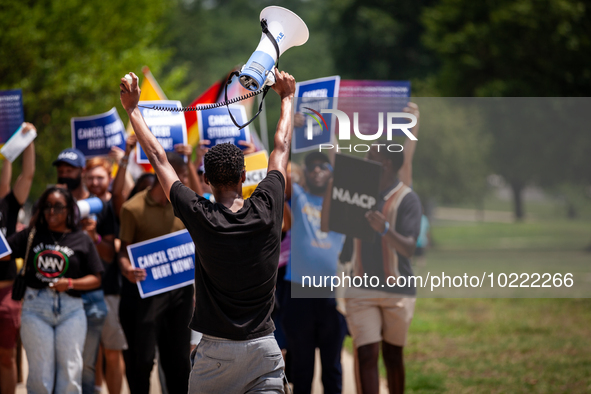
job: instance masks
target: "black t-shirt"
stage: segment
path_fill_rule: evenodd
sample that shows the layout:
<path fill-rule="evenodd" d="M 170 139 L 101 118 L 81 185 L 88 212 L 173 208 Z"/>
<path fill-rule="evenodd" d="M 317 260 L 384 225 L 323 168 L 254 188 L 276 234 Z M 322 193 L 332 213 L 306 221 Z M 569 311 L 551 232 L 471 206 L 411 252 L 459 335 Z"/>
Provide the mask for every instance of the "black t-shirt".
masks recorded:
<path fill-rule="evenodd" d="M 104 269 L 104 274 L 102 280 L 102 286 L 105 295 L 116 295 L 120 294 L 121 288 L 121 279 L 120 270 L 117 261 L 117 257 L 115 256 L 112 262 L 103 261 Z M 102 211 L 97 216 L 97 233 L 101 235 L 101 237 L 108 235 L 113 235 L 117 236 L 119 232 L 117 220 L 112 203 L 112 200 L 105 203 Z"/>
<path fill-rule="evenodd" d="M 27 267 L 25 278 L 26 284 L 30 288 L 40 289 L 48 286 L 50 282 L 62 277 L 76 279 L 91 274 L 100 274 L 103 270 L 102 262 L 90 237 L 82 231 L 78 230 L 68 233 L 59 233 L 46 230 L 38 230 L 33 239 L 26 263 Z M 8 242 L 13 252 L 12 258 L 24 258 L 26 251 L 30 229 L 28 228 L 9 237 Z M 68 290 L 67 294 L 80 297 L 80 291 Z"/>
<path fill-rule="evenodd" d="M 110 200 L 109 202 L 103 204 L 102 210 L 96 214 L 96 232 L 102 237 L 110 235 L 116 236 L 118 233 L 118 227 L 116 217 Z M 120 292 L 121 282 L 119 278 L 119 269 L 115 257 L 114 260 L 115 264 L 112 262 L 107 262 L 101 259 L 104 267 L 103 272 L 103 277 L 101 283 L 101 287 L 105 294 L 119 294 Z M 91 193 L 90 193 L 88 198 L 98 197 Z"/>
<path fill-rule="evenodd" d="M 10 193 L 0 200 L 0 231 L 2 231 L 6 238 L 15 233 L 18 219 L 18 215 L 21 205 L 15 197 L 11 190 Z M 16 276 L 16 265 L 13 258 L 8 261 L 0 262 L 0 280 L 13 280 Z"/>
<path fill-rule="evenodd" d="M 110 199 L 109 201 L 103 204 L 103 208 L 100 212 L 96 214 L 96 218 L 97 222 L 96 231 L 102 237 L 109 235 L 118 235 L 118 227 L 114 210 Z M 95 196 L 91 194 L 91 198 Z"/>
<path fill-rule="evenodd" d="M 395 231 L 405 237 L 414 237 L 415 241 L 418 237 L 420 230 L 420 226 L 422 211 L 420 200 L 416 193 L 410 191 L 401 201 L 397 211 L 395 227 Z M 361 255 L 364 271 L 369 277 L 376 276 L 380 278 L 380 283 L 386 283 L 386 279 L 384 271 L 382 248 L 382 238 L 377 236 L 374 243 L 362 241 L 361 251 Z M 406 286 L 385 287 L 379 290 L 400 294 L 411 295 L 416 295 L 416 290 L 415 286 L 410 286 L 408 277 L 414 275 L 412 269 L 410 259 L 397 252 L 398 262 L 398 270 L 401 276 L 407 277 Z M 382 193 L 376 209 L 381 211 L 385 203 L 383 199 L 390 191 L 398 185 L 398 181 L 387 190 Z"/>
<path fill-rule="evenodd" d="M 213 203 L 194 192 L 178 181 L 171 186 L 170 197 L 176 216 L 183 221 L 196 246 L 195 261 L 195 291 L 196 301 L 195 310 L 190 326 L 194 330 L 210 335 L 235 340 L 253 339 L 272 333 L 275 328 L 270 316 L 274 305 L 274 293 L 279 255 L 283 212 L 285 179 L 279 171 L 270 171 L 241 209 L 235 213 L 219 203 Z"/>

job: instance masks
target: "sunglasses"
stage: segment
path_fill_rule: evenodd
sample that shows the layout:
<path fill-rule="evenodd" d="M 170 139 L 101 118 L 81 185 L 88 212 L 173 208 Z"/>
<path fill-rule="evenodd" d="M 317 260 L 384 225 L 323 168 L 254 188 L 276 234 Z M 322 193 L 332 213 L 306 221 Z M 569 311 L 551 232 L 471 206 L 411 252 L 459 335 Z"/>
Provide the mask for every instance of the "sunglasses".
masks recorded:
<path fill-rule="evenodd" d="M 311 165 L 305 169 L 309 172 L 310 172 L 314 171 L 316 168 L 320 168 L 320 170 L 327 171 L 325 170 L 331 171 L 333 170 L 332 166 L 328 163 L 327 162 L 323 163 L 319 163 Z"/>
<path fill-rule="evenodd" d="M 46 214 L 50 214 L 53 209 L 53 214 L 61 214 L 66 208 L 64 205 L 60 204 L 50 205 L 52 204 L 46 204 L 43 208 L 43 212 Z"/>

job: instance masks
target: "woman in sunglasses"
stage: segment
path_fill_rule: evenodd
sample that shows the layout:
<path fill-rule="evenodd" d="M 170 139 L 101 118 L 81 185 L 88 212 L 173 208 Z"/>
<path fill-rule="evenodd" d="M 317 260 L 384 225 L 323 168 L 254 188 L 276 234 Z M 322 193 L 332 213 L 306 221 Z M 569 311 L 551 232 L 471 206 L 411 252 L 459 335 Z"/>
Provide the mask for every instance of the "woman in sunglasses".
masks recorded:
<path fill-rule="evenodd" d="M 22 308 L 21 338 L 28 357 L 29 369 L 27 384 L 27 393 L 81 393 L 82 353 L 86 332 L 86 318 L 79 291 L 100 287 L 100 274 L 103 269 L 99 256 L 90 237 L 78 228 L 76 203 L 68 189 L 53 187 L 45 191 L 36 205 L 28 228 L 9 237 L 8 242 L 12 250 L 12 258 L 25 258 L 25 279 L 27 287 Z"/>

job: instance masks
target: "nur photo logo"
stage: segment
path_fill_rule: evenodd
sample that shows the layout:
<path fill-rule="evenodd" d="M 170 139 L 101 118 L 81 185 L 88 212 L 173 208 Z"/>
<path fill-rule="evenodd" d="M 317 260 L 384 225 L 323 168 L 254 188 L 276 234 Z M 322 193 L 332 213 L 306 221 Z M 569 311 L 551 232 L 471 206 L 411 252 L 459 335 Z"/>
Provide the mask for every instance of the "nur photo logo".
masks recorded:
<path fill-rule="evenodd" d="M 417 119 L 415 115 L 404 112 L 386 112 L 385 117 L 383 112 L 378 112 L 378 130 L 374 133 L 362 133 L 359 126 L 359 112 L 353 112 L 353 132 L 356 138 L 363 141 L 375 141 L 381 139 L 384 133 L 384 123 L 386 123 L 385 131 L 387 140 L 391 141 L 394 134 L 394 130 L 399 130 L 411 140 L 417 140 L 410 130 L 417 124 Z M 313 121 L 314 119 L 322 131 L 323 123 L 328 131 L 327 123 L 322 114 L 330 114 L 335 115 L 338 121 L 337 141 L 351 141 L 351 122 L 347 113 L 339 110 L 331 109 L 321 109 L 320 112 L 308 107 L 303 107 L 315 114 L 304 113 L 309 116 L 307 124 L 306 137 L 309 141 L 314 138 Z M 396 152 L 404 150 L 401 144 L 356 144 L 352 145 L 326 144 L 319 144 L 319 151 L 335 149 L 338 151 L 361 152 L 368 152 L 371 146 L 378 146 L 378 151 L 382 145 L 390 152 Z M 402 123 L 398 123 L 403 119 L 407 119 L 411 122 Z"/>

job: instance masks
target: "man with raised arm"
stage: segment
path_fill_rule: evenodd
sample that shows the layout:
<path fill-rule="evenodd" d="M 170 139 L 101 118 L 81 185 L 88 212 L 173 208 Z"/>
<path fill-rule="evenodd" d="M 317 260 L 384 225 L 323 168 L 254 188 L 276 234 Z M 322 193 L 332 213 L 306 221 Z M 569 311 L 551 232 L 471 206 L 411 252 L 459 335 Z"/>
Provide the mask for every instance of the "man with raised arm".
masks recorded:
<path fill-rule="evenodd" d="M 17 343 L 20 325 L 21 303 L 11 298 L 13 282 L 17 275 L 17 269 L 15 260 L 0 262 L 0 393 L 15 393 L 17 384 Z M 0 230 L 6 238 L 16 232 L 19 212 L 27 199 L 31 188 L 35 171 L 35 150 L 33 141 L 24 149 L 22 163 L 22 171 L 11 188 L 12 170 L 12 163 L 4 158 L 0 177 Z M 23 134 L 37 129 L 30 123 L 23 123 Z"/>
<path fill-rule="evenodd" d="M 181 183 L 166 158 L 165 152 L 147 127 L 138 108 L 139 95 L 138 78 L 133 73 L 131 86 L 123 77 L 120 84 L 122 105 L 128 113 L 139 142 L 146 153 L 168 198 L 174 207 L 175 215 L 183 221 L 195 244 L 195 272 L 196 306 L 190 328 L 204 334 L 201 342 L 191 355 L 192 369 L 189 384 L 189 393 L 271 392 L 283 393 L 284 364 L 280 350 L 273 336 L 274 326 L 271 316 L 279 255 L 286 172 L 292 133 L 292 116 L 295 81 L 288 73 L 276 71 L 276 82 L 273 88 L 281 98 L 281 113 L 274 140 L 276 146 L 270 155 L 267 175 L 247 201 L 242 198 L 242 184 L 245 180 L 244 156 L 240 149 L 230 144 L 215 145 L 204 157 L 205 180 L 211 187 L 217 203 L 213 203 L 192 191 Z"/>

